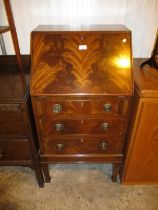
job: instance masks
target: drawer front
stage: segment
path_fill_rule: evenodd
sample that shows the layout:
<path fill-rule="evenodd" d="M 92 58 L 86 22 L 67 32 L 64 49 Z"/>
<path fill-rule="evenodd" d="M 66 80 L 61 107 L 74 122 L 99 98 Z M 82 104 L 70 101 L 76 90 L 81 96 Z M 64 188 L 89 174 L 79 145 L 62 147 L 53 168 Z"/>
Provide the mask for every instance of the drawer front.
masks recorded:
<path fill-rule="evenodd" d="M 22 140 L 24 141 L 18 140 L 12 140 L 10 141 L 0 141 L 0 161 L 16 161 L 27 160 L 31 160 L 31 151 L 28 140 Z"/>
<path fill-rule="evenodd" d="M 121 136 L 123 132 L 124 124 L 124 119 L 120 118 L 116 119 L 115 118 L 111 119 L 86 119 L 84 120 L 80 119 L 76 120 L 70 119 L 65 119 L 59 120 L 61 119 L 52 120 L 52 118 L 44 119 L 44 120 L 39 122 L 41 122 L 41 130 L 42 135 L 47 136 L 57 135 L 74 134 L 104 134 L 105 136 L 116 137 Z"/>
<path fill-rule="evenodd" d="M 19 104 L 0 104 L 0 137 L 5 139 L 6 138 L 10 138 L 20 137 L 25 135 L 25 126 L 23 117 L 21 109 Z"/>
<path fill-rule="evenodd" d="M 42 150 L 41 148 L 41 153 L 46 155 L 61 154 L 75 155 L 84 154 L 121 154 L 123 149 L 123 140 L 118 138 L 115 139 L 93 138 L 67 139 L 49 139 L 45 138 L 41 140 Z"/>
<path fill-rule="evenodd" d="M 108 96 L 110 97 L 105 97 L 104 99 L 80 100 L 59 100 L 52 98 L 47 97 L 47 98 L 41 100 L 36 102 L 36 108 L 38 113 L 38 117 L 39 117 L 44 114 L 45 115 L 49 116 L 58 117 L 62 116 L 62 117 L 66 116 L 75 115 L 94 115 L 92 116 L 98 115 L 113 116 L 122 115 L 126 114 L 128 105 L 128 99 L 125 99 L 125 97 L 112 97 Z"/>

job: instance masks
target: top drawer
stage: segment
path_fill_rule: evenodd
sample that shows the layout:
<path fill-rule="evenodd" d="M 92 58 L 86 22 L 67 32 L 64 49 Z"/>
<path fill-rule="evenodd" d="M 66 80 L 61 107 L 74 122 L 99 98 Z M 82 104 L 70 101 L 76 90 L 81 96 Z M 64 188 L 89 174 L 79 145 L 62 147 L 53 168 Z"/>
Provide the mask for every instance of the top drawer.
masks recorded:
<path fill-rule="evenodd" d="M 98 115 L 102 115 L 100 116 L 107 115 L 112 116 L 112 115 L 116 116 L 117 115 L 125 115 L 127 111 L 128 107 L 128 103 L 129 101 L 127 97 L 107 96 L 109 97 L 105 97 L 102 99 L 89 99 L 73 100 L 69 99 L 67 100 L 52 98 L 53 97 L 40 98 L 40 97 L 36 100 L 35 101 L 37 113 L 39 117 L 44 114 L 51 116 L 51 115 L 56 117 L 72 115 L 94 115 L 92 116 Z"/>

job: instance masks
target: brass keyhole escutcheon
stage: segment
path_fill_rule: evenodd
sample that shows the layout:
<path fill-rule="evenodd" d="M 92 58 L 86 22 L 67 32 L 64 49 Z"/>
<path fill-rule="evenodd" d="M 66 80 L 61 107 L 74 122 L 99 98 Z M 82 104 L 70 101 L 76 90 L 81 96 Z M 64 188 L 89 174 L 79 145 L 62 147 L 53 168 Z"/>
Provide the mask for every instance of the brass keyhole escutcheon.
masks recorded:
<path fill-rule="evenodd" d="M 80 139 L 80 142 L 83 143 L 85 141 L 82 139 Z"/>
<path fill-rule="evenodd" d="M 108 143 L 105 141 L 103 141 L 99 144 L 99 148 L 104 151 L 106 151 L 108 146 Z"/>

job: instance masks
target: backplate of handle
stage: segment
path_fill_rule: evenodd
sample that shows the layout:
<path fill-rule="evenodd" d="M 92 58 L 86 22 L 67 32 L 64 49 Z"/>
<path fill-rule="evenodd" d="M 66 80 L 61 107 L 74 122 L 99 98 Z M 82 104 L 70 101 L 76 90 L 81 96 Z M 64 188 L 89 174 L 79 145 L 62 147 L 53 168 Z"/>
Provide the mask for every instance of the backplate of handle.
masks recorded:
<path fill-rule="evenodd" d="M 63 151 L 64 147 L 65 147 L 64 144 L 60 143 L 59 143 L 57 144 L 56 145 L 56 149 L 59 151 Z"/>
<path fill-rule="evenodd" d="M 105 112 L 110 112 L 112 108 L 112 105 L 109 103 L 105 103 L 107 104 L 104 104 L 103 108 Z"/>
<path fill-rule="evenodd" d="M 62 110 L 62 106 L 59 104 L 54 104 L 53 106 L 53 110 L 52 111 L 56 114 L 60 113 Z"/>
<path fill-rule="evenodd" d="M 58 124 L 55 124 L 55 130 L 58 131 L 62 131 L 64 129 L 64 125 L 60 123 L 56 123 Z"/>

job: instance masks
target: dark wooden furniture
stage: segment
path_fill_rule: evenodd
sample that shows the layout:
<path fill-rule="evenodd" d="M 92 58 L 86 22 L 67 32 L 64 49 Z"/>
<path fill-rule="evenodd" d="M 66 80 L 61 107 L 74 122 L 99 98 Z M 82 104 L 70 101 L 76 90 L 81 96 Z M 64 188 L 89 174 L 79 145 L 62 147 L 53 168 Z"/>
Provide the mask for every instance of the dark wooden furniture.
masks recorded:
<path fill-rule="evenodd" d="M 38 144 L 36 135 L 35 131 L 30 97 L 29 92 L 29 82 L 30 56 L 23 56 L 23 69 L 25 72 L 27 83 L 27 88 L 24 88 L 19 71 L 17 63 L 15 56 L 0 56 L 0 166 L 16 165 L 29 166 L 35 171 L 37 178 L 39 186 L 42 187 L 44 186 L 44 181 L 42 172 L 38 158 Z"/>
<path fill-rule="evenodd" d="M 135 101 L 133 111 L 133 118 L 129 134 L 129 142 L 127 146 L 127 151 L 128 151 L 126 156 L 125 163 L 122 175 L 122 184 L 149 184 L 158 183 L 158 71 L 155 69 L 147 65 L 144 65 L 143 69 L 140 69 L 140 64 L 145 60 L 139 59 L 135 59 L 134 66 L 135 91 Z"/>
<path fill-rule="evenodd" d="M 31 34 L 32 51 L 31 94 L 40 147 L 40 158 L 47 183 L 50 179 L 48 168 L 48 164 L 61 162 L 64 163 L 72 162 L 79 163 L 92 162 L 113 163 L 113 171 L 112 180 L 116 181 L 124 156 L 124 144 L 126 140 L 127 123 L 129 118 L 130 102 L 133 91 L 133 84 L 131 66 L 131 34 L 129 30 L 121 25 L 113 25 L 109 26 L 100 25 L 96 26 L 83 26 L 74 28 L 70 26 L 39 26 Z"/>

